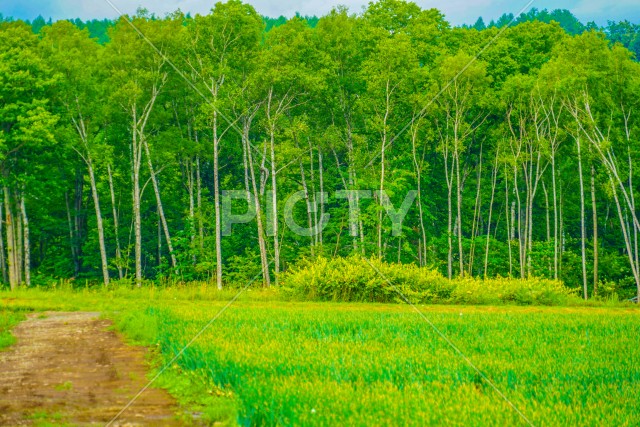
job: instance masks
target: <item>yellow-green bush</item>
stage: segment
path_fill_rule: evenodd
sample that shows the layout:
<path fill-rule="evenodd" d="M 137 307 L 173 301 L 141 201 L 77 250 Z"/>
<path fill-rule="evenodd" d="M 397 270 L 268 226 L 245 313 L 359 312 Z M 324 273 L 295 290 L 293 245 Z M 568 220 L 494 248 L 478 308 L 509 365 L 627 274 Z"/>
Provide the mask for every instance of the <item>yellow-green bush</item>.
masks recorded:
<path fill-rule="evenodd" d="M 288 271 L 283 278 L 283 290 L 294 297 L 319 300 L 363 302 L 398 302 L 407 299 L 413 303 L 501 304 L 502 303 L 551 305 L 567 303 L 573 296 L 573 292 L 558 281 L 532 278 L 527 280 L 504 278 L 497 278 L 484 280 L 473 278 L 458 278 L 450 280 L 442 276 L 439 272 L 413 265 L 388 263 L 375 259 L 365 259 L 359 256 L 329 259 L 320 257 L 312 261 L 306 260 Z"/>

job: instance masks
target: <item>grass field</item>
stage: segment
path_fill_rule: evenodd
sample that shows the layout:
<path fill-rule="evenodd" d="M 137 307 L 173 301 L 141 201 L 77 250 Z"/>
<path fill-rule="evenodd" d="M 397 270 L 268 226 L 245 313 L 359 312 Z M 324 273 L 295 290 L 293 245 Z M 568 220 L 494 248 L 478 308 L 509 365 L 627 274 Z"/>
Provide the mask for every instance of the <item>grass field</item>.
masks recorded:
<path fill-rule="evenodd" d="M 250 292 L 228 308 L 157 381 L 206 420 L 245 425 L 510 425 L 525 424 L 525 420 L 409 306 L 388 304 L 305 303 L 283 301 L 274 293 Z M 637 399 L 640 383 L 640 310 L 625 306 L 550 308 L 504 306 L 498 307 L 419 306 L 424 315 L 465 354 L 534 425 L 636 425 L 640 415 Z M 78 309 L 104 312 L 131 341 L 152 346 L 156 368 L 169 361 L 224 307 L 231 294 L 221 294 L 200 288 L 179 290 L 49 291 L 1 292 L 0 330 L 18 310 Z"/>

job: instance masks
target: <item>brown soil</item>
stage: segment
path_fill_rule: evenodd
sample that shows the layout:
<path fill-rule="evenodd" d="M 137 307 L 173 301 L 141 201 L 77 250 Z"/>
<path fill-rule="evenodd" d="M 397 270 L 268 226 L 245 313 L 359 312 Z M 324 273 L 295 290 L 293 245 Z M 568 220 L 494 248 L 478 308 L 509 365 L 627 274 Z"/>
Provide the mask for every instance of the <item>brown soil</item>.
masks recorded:
<path fill-rule="evenodd" d="M 125 345 L 120 337 L 109 329 L 111 322 L 99 318 L 98 313 L 63 313 L 51 312 L 43 315 L 31 314 L 28 320 L 16 326 L 13 332 L 18 342 L 5 352 L 0 352 L 0 425 L 13 426 L 46 424 L 65 425 L 106 425 L 148 381 L 144 349 Z M 176 403 L 164 390 L 149 388 L 111 425 L 116 426 L 171 426 L 184 425 L 175 417 Z"/>

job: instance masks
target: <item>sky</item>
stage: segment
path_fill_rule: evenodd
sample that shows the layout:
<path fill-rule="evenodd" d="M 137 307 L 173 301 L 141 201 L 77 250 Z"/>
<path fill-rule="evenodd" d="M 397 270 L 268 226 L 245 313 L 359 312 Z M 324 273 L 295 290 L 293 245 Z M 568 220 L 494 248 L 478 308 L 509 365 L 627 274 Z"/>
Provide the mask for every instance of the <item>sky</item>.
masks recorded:
<path fill-rule="evenodd" d="M 39 15 L 55 20 L 73 18 L 89 19 L 116 18 L 119 12 L 133 14 L 138 7 L 143 7 L 160 16 L 179 9 L 185 12 L 206 14 L 218 0 L 0 0 L 0 14 L 21 19 L 33 19 Z M 541 9 L 568 9 L 584 23 L 594 21 L 601 26 L 609 20 L 617 21 L 625 19 L 640 24 L 640 0 L 534 0 L 530 7 Z M 505 13 L 519 14 L 530 0 L 413 0 L 423 8 L 436 8 L 441 10 L 452 25 L 473 24 L 480 15 L 487 22 Z M 298 12 L 304 15 L 323 15 L 338 5 L 345 5 L 353 12 L 360 12 L 369 0 L 244 0 L 254 6 L 260 14 L 273 17 L 283 16 L 291 16 Z"/>

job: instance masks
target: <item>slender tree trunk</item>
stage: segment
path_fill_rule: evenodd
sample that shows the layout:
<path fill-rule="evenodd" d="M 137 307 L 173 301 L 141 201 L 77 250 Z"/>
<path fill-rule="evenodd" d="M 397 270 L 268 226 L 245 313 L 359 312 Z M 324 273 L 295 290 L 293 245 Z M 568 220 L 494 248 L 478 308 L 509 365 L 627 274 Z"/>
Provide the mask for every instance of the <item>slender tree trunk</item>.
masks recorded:
<path fill-rule="evenodd" d="M 345 114 L 346 131 L 347 135 L 346 141 L 348 158 L 348 186 L 344 184 L 345 190 L 356 191 L 356 176 L 354 162 L 354 157 L 353 153 L 354 149 L 353 144 L 353 137 L 350 118 Z M 358 251 L 359 242 L 358 241 L 358 236 L 360 239 L 360 244 L 363 257 L 365 255 L 364 236 L 362 232 L 362 225 L 360 216 L 359 214 L 355 221 L 349 221 L 350 234 L 353 239 L 353 245 L 354 251 Z M 357 194 L 352 194 L 350 191 L 349 196 L 349 201 L 350 207 L 353 203 L 359 213 L 359 198 Z M 338 170 L 340 169 L 339 159 L 334 149 L 334 155 L 336 159 Z"/>
<path fill-rule="evenodd" d="M 15 250 L 16 258 L 15 263 L 17 274 L 17 279 L 19 284 L 22 285 L 24 284 L 24 273 L 23 269 L 24 263 L 24 245 L 23 222 L 22 217 L 19 211 L 20 209 L 20 203 L 19 198 L 21 197 L 14 193 L 15 200 L 14 205 L 18 211 L 15 216 L 16 221 L 13 223 L 17 226 L 14 235 L 16 238 L 16 252 Z"/>
<path fill-rule="evenodd" d="M 551 230 L 550 209 L 548 193 L 546 186 L 546 185 L 543 180 L 542 184 L 544 196 L 545 196 L 545 205 L 546 227 L 546 241 L 549 242 L 551 241 Z"/>
<path fill-rule="evenodd" d="M 307 213 L 307 225 L 310 231 L 313 226 L 313 211 L 311 198 L 309 192 L 309 188 L 307 184 L 306 174 L 304 168 L 302 160 L 302 156 L 300 156 L 298 160 L 302 185 L 305 196 L 306 209 Z M 309 244 L 310 252 L 312 259 L 315 255 L 314 249 L 316 236 L 311 234 Z M 313 183 L 313 163 L 311 164 L 311 180 Z M 313 159 L 312 149 L 310 149 L 310 159 L 312 163 Z M 299 146 L 295 134 L 293 138 L 296 142 L 296 147 L 299 148 Z"/>
<path fill-rule="evenodd" d="M 476 238 L 479 233 L 479 224 L 481 216 L 481 189 L 482 169 L 482 165 L 483 145 L 481 143 L 478 169 L 477 174 L 477 184 L 472 225 L 472 229 L 470 247 L 468 265 L 469 276 L 473 276 L 473 269 L 475 262 L 475 254 Z"/>
<path fill-rule="evenodd" d="M 134 221 L 134 227 L 135 277 L 136 287 L 142 287 L 142 254 L 141 213 L 141 202 L 140 175 L 142 151 L 142 144 L 138 137 L 138 127 L 136 106 L 134 105 L 132 109 L 133 114 L 132 139 L 132 206 Z"/>
<path fill-rule="evenodd" d="M 270 287 L 271 283 L 267 253 L 265 235 L 261 208 L 260 203 L 260 194 L 257 183 L 255 172 L 253 157 L 249 140 L 249 133 L 253 117 L 248 117 L 243 124 L 243 146 L 246 154 L 247 162 L 245 167 L 250 173 L 251 183 L 253 191 L 253 197 L 247 193 L 248 200 L 253 200 L 255 205 L 259 247 L 263 279 L 263 286 Z"/>
<path fill-rule="evenodd" d="M 563 201 L 564 203 L 562 188 L 562 182 L 560 182 L 559 201 L 559 238 L 558 247 L 559 255 L 558 274 L 560 277 L 562 273 L 563 259 L 563 255 L 565 247 L 564 220 L 563 212 L 564 214 Z"/>
<path fill-rule="evenodd" d="M 79 275 L 81 268 L 81 251 L 78 243 L 81 241 L 80 229 L 81 223 L 79 212 L 82 207 L 82 186 L 81 179 L 76 175 L 74 195 L 74 211 L 72 214 L 72 206 L 71 208 L 69 193 L 65 191 L 65 200 L 70 240 L 70 246 L 74 271 L 74 279 Z M 14 259 L 15 257 L 15 244 L 14 246 Z M 15 229 L 14 232 L 14 240 L 15 238 Z"/>
<path fill-rule="evenodd" d="M 157 223 L 157 265 L 159 268 L 162 264 L 162 224 L 160 216 L 158 214 Z"/>
<path fill-rule="evenodd" d="M 629 206 L 632 213 L 633 221 L 632 220 L 633 230 L 633 244 L 635 257 L 634 257 L 637 268 L 640 266 L 638 245 L 639 241 L 638 236 L 638 231 L 640 226 L 637 221 L 636 213 L 635 194 L 633 183 L 633 165 L 630 146 L 631 146 L 630 141 L 627 147 L 628 161 L 628 177 L 629 197 L 630 201 Z M 626 124 L 625 128 L 627 132 L 627 139 L 629 140 L 630 136 L 629 135 L 628 124 Z"/>
<path fill-rule="evenodd" d="M 554 279 L 558 280 L 559 264 L 558 256 L 559 248 L 559 241 L 558 243 L 559 235 L 559 223 L 558 206 L 557 193 L 556 174 L 555 159 L 555 155 L 552 155 L 551 159 L 552 173 L 552 183 L 553 205 L 553 218 L 554 248 Z"/>
<path fill-rule="evenodd" d="M 83 235 L 85 220 L 83 204 L 84 192 L 84 179 L 86 178 L 79 167 L 76 172 L 75 190 L 74 197 L 74 214 L 73 219 L 75 239 L 74 242 L 76 248 L 77 260 L 77 274 L 80 274 L 83 266 L 82 261 L 83 249 L 82 245 L 83 241 Z"/>
<path fill-rule="evenodd" d="M 276 287 L 279 283 L 280 263 L 280 247 L 278 223 L 278 213 L 277 182 L 277 174 L 275 154 L 275 129 L 271 126 L 270 135 L 270 148 L 271 170 L 271 201 L 272 229 L 274 245 L 274 276 Z"/>
<path fill-rule="evenodd" d="M 491 233 L 491 227 L 493 207 L 495 197 L 495 193 L 497 182 L 498 166 L 499 156 L 499 152 L 496 152 L 496 156 L 495 161 L 492 172 L 492 186 L 490 202 L 489 207 L 489 212 L 487 228 L 486 243 L 485 253 L 484 268 L 484 272 L 483 276 L 486 280 L 487 276 L 490 243 Z"/>
<path fill-rule="evenodd" d="M 7 245 L 7 261 L 9 273 L 9 280 L 11 291 L 15 290 L 19 286 L 16 269 L 16 259 L 15 254 L 16 248 L 14 232 L 13 218 L 9 188 L 6 185 L 3 190 L 4 196 L 5 218 Z"/>
<path fill-rule="evenodd" d="M 448 190 L 447 204 L 448 208 L 448 230 L 447 234 L 448 246 L 447 268 L 448 274 L 448 278 L 452 280 L 453 274 L 452 268 L 453 262 L 453 245 L 452 241 L 453 229 L 452 218 L 453 214 L 452 209 L 452 187 L 453 186 L 449 185 Z"/>
<path fill-rule="evenodd" d="M 105 286 L 109 286 L 109 279 L 108 262 L 105 242 L 103 222 L 99 200 L 93 162 L 89 145 L 87 128 L 82 114 L 78 110 L 78 116 L 73 118 L 72 121 L 77 131 L 84 148 L 84 154 L 76 150 L 87 166 L 96 216 L 96 225 L 98 233 L 98 238 L 101 261 L 101 266 L 103 277 L 103 282 Z M 79 107 L 79 102 L 76 97 L 76 102 Z"/>
<path fill-rule="evenodd" d="M 457 212 L 457 232 L 458 248 L 459 262 L 460 276 L 463 277 L 464 275 L 464 257 L 462 241 L 462 185 L 460 173 L 460 162 L 459 153 L 454 156 L 456 167 L 456 190 Z"/>
<path fill-rule="evenodd" d="M 583 296 L 586 301 L 588 298 L 588 289 L 586 265 L 586 239 L 585 216 L 584 187 L 582 169 L 581 146 L 580 139 L 578 136 L 576 139 L 578 159 L 578 167 L 580 187 L 580 205 L 581 227 L 581 255 L 582 267 L 583 289 Z"/>
<path fill-rule="evenodd" d="M 187 188 L 189 204 L 189 212 L 190 234 L 190 242 L 192 246 L 195 241 L 196 236 L 195 235 L 196 226 L 195 221 L 195 189 L 194 162 L 192 158 L 187 158 L 185 161 L 185 166 L 186 172 L 185 172 L 187 183 Z M 195 252 L 193 261 L 196 262 Z"/>
<path fill-rule="evenodd" d="M 453 244 L 452 240 L 453 232 L 453 213 L 452 198 L 454 165 L 455 163 L 452 159 L 451 170 L 449 168 L 449 141 L 444 138 L 443 143 L 442 150 L 445 176 L 445 180 L 447 185 L 447 211 L 448 215 L 447 220 L 447 242 L 448 246 L 447 261 L 447 274 L 449 279 L 451 280 L 453 276 Z"/>
<path fill-rule="evenodd" d="M 504 175 L 505 179 L 505 214 L 506 236 L 507 244 L 508 248 L 509 264 L 509 277 L 513 277 L 513 257 L 511 244 L 512 240 L 512 222 L 510 213 L 509 192 L 508 178 L 509 176 L 506 164 L 505 167 Z"/>
<path fill-rule="evenodd" d="M 415 173 L 416 173 L 417 194 L 417 198 L 419 214 L 419 220 L 421 236 L 418 253 L 419 260 L 419 264 L 421 267 L 425 265 L 425 260 L 426 256 L 422 252 L 426 250 L 426 235 L 422 202 L 422 167 L 421 162 L 418 161 L 417 152 L 417 147 L 418 127 L 412 130 L 412 155 Z"/>
<path fill-rule="evenodd" d="M 26 287 L 31 285 L 31 265 L 30 258 L 31 260 L 30 237 L 29 222 L 26 209 L 24 195 L 20 195 L 20 206 L 22 218 L 23 228 L 24 260 L 24 275 Z"/>
<path fill-rule="evenodd" d="M 551 230 L 550 209 L 548 193 L 546 186 L 543 180 L 542 184 L 543 186 L 543 190 L 545 198 L 545 203 L 546 225 L 546 239 L 547 245 L 551 240 Z M 548 272 L 550 278 L 553 273 L 551 265 L 551 260 L 549 260 L 548 265 Z"/>
<path fill-rule="evenodd" d="M 215 226 L 216 263 L 216 285 L 219 290 L 222 290 L 222 248 L 221 241 L 222 237 L 221 232 L 220 190 L 219 175 L 219 164 L 220 142 L 218 135 L 217 111 L 214 111 L 213 134 L 213 146 L 214 189 L 214 204 Z"/>
<path fill-rule="evenodd" d="M 0 261 L 0 265 L 2 272 L 2 279 L 4 283 L 8 283 L 8 274 L 6 262 L 6 256 L 4 238 L 4 220 L 0 219 Z M 4 215 L 4 200 L 0 197 L 0 218 Z"/>
<path fill-rule="evenodd" d="M 525 246 L 526 242 L 523 241 L 524 237 L 523 235 L 522 218 L 522 213 L 520 193 L 518 186 L 517 175 L 517 170 L 514 166 L 514 191 L 516 195 L 517 207 L 517 214 L 518 212 L 517 220 L 518 240 L 519 256 L 520 276 L 523 280 L 526 276 L 525 271 L 526 266 L 525 253 Z M 515 209 L 512 205 L 512 229 L 515 221 Z"/>
<path fill-rule="evenodd" d="M 311 226 L 315 223 L 318 227 L 313 234 L 314 234 L 311 238 L 311 243 L 313 246 L 314 251 L 319 245 L 319 218 L 317 194 L 316 184 L 315 163 L 315 159 L 313 147 L 310 139 L 308 138 L 307 142 L 309 147 L 310 181 L 310 196 L 312 205 L 314 208 L 310 215 L 311 217 Z"/>
<path fill-rule="evenodd" d="M 200 251 L 202 252 L 204 243 L 204 231 L 202 205 L 202 187 L 200 159 L 198 155 L 196 158 L 196 177 L 197 199 L 197 209 L 198 229 L 199 243 L 198 241 Z M 197 131 L 196 133 L 196 142 L 197 140 Z"/>
<path fill-rule="evenodd" d="M 122 257 L 119 235 L 119 221 L 114 188 L 111 166 L 107 164 L 107 169 L 108 175 L 110 192 L 112 208 L 112 212 L 114 224 L 114 233 L 116 248 L 116 259 L 119 279 L 122 280 L 124 276 L 123 274 Z"/>
<path fill-rule="evenodd" d="M 598 221 L 596 197 L 595 180 L 595 169 L 593 163 L 591 166 L 591 195 L 592 207 L 593 229 L 593 260 L 594 258 L 593 267 L 593 296 L 597 295 L 599 276 L 598 267 L 599 263 L 598 244 Z"/>
<path fill-rule="evenodd" d="M 386 85 L 385 112 L 382 125 L 382 140 L 380 152 L 381 161 L 380 170 L 380 187 L 378 218 L 378 239 L 377 246 L 379 259 L 383 259 L 382 236 L 383 208 L 382 196 L 384 189 L 385 177 L 386 169 L 385 165 L 386 161 L 387 137 L 387 126 L 391 108 L 390 101 L 390 81 L 387 80 Z"/>
<path fill-rule="evenodd" d="M 91 188 L 95 210 L 96 218 L 96 225 L 98 233 L 99 247 L 101 259 L 101 265 L 103 277 L 103 282 L 105 286 L 109 286 L 109 276 L 107 255 L 105 241 L 103 222 L 100 206 L 99 199 L 93 165 L 89 152 L 87 149 L 86 157 L 86 161 L 88 168 Z"/>
<path fill-rule="evenodd" d="M 320 214 L 319 218 L 324 218 L 325 211 L 324 202 L 325 202 L 324 197 L 324 176 L 323 157 L 322 150 L 320 147 L 318 150 L 318 161 L 319 179 L 320 191 L 322 199 L 320 205 Z M 323 227 L 319 227 L 318 234 L 319 239 L 318 242 L 320 246 L 321 252 L 322 254 L 323 236 Z M 315 224 L 318 224 L 317 220 Z"/>
<path fill-rule="evenodd" d="M 177 270 L 177 262 L 173 248 L 172 242 L 162 203 L 157 176 L 154 170 L 150 154 L 150 150 L 147 141 L 143 139 L 141 142 L 144 147 L 147 159 L 147 164 L 150 172 L 152 185 L 153 187 L 156 199 L 158 213 L 164 233 L 172 264 L 172 269 Z"/>
<path fill-rule="evenodd" d="M 75 238 L 74 224 L 72 218 L 71 209 L 70 205 L 68 192 L 65 192 L 65 202 L 67 217 L 69 233 L 69 240 L 72 258 L 72 260 L 74 267 L 74 278 L 77 277 L 79 271 L 78 262 L 78 255 L 76 251 Z M 9 225 L 7 222 L 7 233 L 9 233 Z M 9 215 L 10 211 L 7 211 L 7 215 Z M 6 208 L 6 202 L 5 205 Z M 13 232 L 13 230 L 10 231 Z"/>

